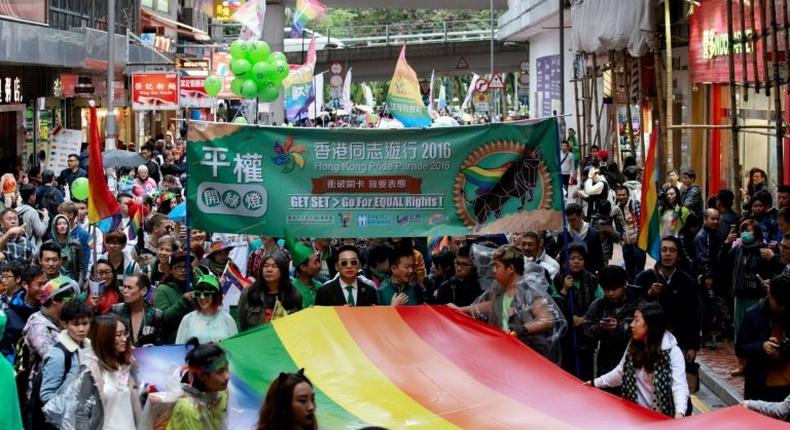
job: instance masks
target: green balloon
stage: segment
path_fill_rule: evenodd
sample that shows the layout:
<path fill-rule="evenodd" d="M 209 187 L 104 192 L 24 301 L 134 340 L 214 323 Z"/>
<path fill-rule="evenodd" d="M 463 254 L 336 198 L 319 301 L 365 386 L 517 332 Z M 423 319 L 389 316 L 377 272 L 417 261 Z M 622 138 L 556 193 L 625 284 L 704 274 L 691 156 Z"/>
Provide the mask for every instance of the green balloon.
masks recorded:
<path fill-rule="evenodd" d="M 286 78 L 290 74 L 290 70 L 287 62 L 279 60 L 276 60 L 274 63 L 275 74 L 276 78 L 275 81 L 279 82 Z"/>
<path fill-rule="evenodd" d="M 223 85 L 223 81 L 219 77 L 215 76 L 208 76 L 204 82 L 204 88 L 207 94 L 213 97 L 217 96 L 221 90 Z"/>
<path fill-rule="evenodd" d="M 248 124 L 248 123 L 247 119 L 243 116 L 237 116 L 232 122 L 232 123 L 239 124 Z"/>
<path fill-rule="evenodd" d="M 232 59 L 239 59 L 244 58 L 246 50 L 241 47 L 246 43 L 244 41 L 236 40 L 230 46 L 230 51 Z"/>
<path fill-rule="evenodd" d="M 241 54 L 240 59 L 245 59 L 249 60 L 249 56 L 252 49 L 252 43 L 247 41 L 242 41 L 241 46 L 240 44 Z"/>
<path fill-rule="evenodd" d="M 255 82 L 250 79 L 246 79 L 243 83 L 241 89 L 242 98 L 243 97 L 248 99 L 255 98 L 258 92 L 258 88 Z"/>
<path fill-rule="evenodd" d="M 260 86 L 261 82 L 274 80 L 273 78 L 277 76 L 275 67 L 271 62 L 267 61 L 260 61 L 253 65 L 252 70 L 253 74 L 253 78 Z"/>
<path fill-rule="evenodd" d="M 279 85 L 274 82 L 269 80 L 259 83 L 258 99 L 264 102 L 271 102 L 275 100 L 279 97 Z"/>
<path fill-rule="evenodd" d="M 252 63 L 256 63 L 260 61 L 264 61 L 268 59 L 271 53 L 271 49 L 269 45 L 264 41 L 253 41 L 249 54 L 249 58 Z"/>
<path fill-rule="evenodd" d="M 287 63 L 287 57 L 281 52 L 278 51 L 276 52 L 271 53 L 270 57 L 270 61 L 275 61 L 279 60 L 283 61 Z"/>
<path fill-rule="evenodd" d="M 87 199 L 89 194 L 89 184 L 88 179 L 84 177 L 80 177 L 73 181 L 70 187 L 70 193 L 73 201 L 74 199 L 83 201 Z"/>
<path fill-rule="evenodd" d="M 242 86 L 244 82 L 244 78 L 235 78 L 231 83 L 230 88 L 231 92 L 236 95 L 241 96 L 242 94 Z"/>
<path fill-rule="evenodd" d="M 231 62 L 230 68 L 231 72 L 237 77 L 245 75 L 251 68 L 250 62 L 245 59 L 236 59 Z"/>

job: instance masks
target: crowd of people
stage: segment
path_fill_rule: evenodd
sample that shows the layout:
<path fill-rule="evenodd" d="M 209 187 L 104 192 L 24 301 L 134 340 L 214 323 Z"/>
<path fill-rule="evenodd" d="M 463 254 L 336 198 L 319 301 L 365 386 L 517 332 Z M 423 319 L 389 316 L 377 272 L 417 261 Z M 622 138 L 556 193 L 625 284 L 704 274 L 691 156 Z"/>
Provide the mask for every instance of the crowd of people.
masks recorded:
<path fill-rule="evenodd" d="M 626 159 L 623 170 L 608 160 L 608 153 L 594 148 L 581 160 L 572 133 L 561 148 L 562 181 L 567 193 L 567 227 L 561 231 L 531 231 L 516 234 L 438 238 L 429 244 L 424 238 L 336 239 L 298 239 L 285 230 L 282 238 L 239 235 L 190 229 L 168 215 L 184 198 L 184 144 L 170 135 L 147 143 L 140 152 L 146 163 L 134 168 L 121 168 L 108 181 L 120 204 L 120 217 L 106 232 L 86 220 L 86 203 L 68 195 L 72 181 L 85 175 L 87 158 L 80 154 L 69 155 L 69 166 L 60 173 L 34 167 L 3 179 L 4 200 L 0 204 L 0 353 L 0 379 L 14 383 L 18 390 L 0 409 L 0 420 L 14 429 L 47 428 L 130 429 L 167 415 L 167 429 L 219 429 L 227 413 L 228 358 L 217 342 L 312 306 L 376 306 L 447 305 L 517 337 L 526 345 L 584 381 L 673 418 L 691 414 L 687 374 L 695 374 L 697 351 L 734 338 L 740 364 L 732 373 L 746 375 L 745 399 L 778 403 L 790 395 L 790 350 L 786 314 L 790 301 L 790 185 L 770 189 L 765 171 L 753 169 L 741 203 L 730 190 L 722 190 L 705 200 L 693 170 L 670 171 L 659 195 L 661 241 L 658 261 L 646 268 L 647 255 L 639 246 L 642 177 L 634 159 Z M 260 412 L 258 429 L 317 428 L 315 399 L 307 372 L 284 373 L 273 382 Z M 166 344 L 187 344 L 182 386 L 164 414 L 161 403 L 146 401 L 156 387 L 141 385 L 133 349 Z M 749 408 L 774 411 L 782 405 L 747 401 Z M 620 249 L 624 265 L 612 264 Z M 133 219 L 142 210 L 142 227 Z"/>

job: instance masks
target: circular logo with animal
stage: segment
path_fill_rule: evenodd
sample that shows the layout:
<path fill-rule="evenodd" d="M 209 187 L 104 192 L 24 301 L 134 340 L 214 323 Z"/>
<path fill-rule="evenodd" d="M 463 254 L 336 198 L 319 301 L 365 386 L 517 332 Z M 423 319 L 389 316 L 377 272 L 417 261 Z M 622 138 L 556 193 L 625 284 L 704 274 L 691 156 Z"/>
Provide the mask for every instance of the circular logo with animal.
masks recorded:
<path fill-rule="evenodd" d="M 551 208 L 553 189 L 546 165 L 541 158 L 541 150 L 540 146 L 532 148 L 514 141 L 495 141 L 482 146 L 470 154 L 461 165 L 455 177 L 454 190 L 456 212 L 464 224 L 474 228 L 475 232 L 483 234 L 488 230 L 495 231 L 528 231 L 529 227 L 544 224 L 546 220 L 538 219 L 541 215 L 540 211 L 551 211 L 552 219 L 556 216 Z"/>

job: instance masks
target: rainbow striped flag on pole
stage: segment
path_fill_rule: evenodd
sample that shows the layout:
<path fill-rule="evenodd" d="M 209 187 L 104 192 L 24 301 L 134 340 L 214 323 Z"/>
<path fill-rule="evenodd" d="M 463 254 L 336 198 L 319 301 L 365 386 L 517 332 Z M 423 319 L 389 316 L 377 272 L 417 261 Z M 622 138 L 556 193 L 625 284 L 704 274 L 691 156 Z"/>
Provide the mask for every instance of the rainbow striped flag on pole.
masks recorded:
<path fill-rule="evenodd" d="M 655 259 L 660 258 L 660 219 L 658 205 L 659 163 L 657 156 L 657 138 L 658 132 L 655 128 L 652 134 L 645 164 L 641 201 L 640 231 L 638 242 L 638 247 L 646 252 Z"/>
<path fill-rule="evenodd" d="M 97 224 L 102 220 L 111 217 L 120 212 L 120 208 L 116 199 L 109 189 L 103 164 L 101 145 L 99 139 L 99 128 L 95 103 L 91 100 L 89 119 L 90 119 L 89 136 L 89 152 L 90 160 L 88 168 L 89 191 L 88 204 L 88 218 L 91 224 Z"/>
<path fill-rule="evenodd" d="M 316 58 L 316 41 L 314 36 L 310 42 L 306 60 L 303 65 L 292 65 L 289 75 L 282 83 L 284 90 L 284 105 L 289 122 L 294 122 L 308 117 L 308 108 L 315 99 L 315 90 L 313 81 Z"/>
<path fill-rule="evenodd" d="M 422 99 L 419 84 L 416 73 L 408 64 L 405 57 L 405 51 L 406 45 L 404 44 L 399 56 L 386 100 L 386 106 L 392 115 L 406 127 L 427 127 L 431 125 L 432 121 L 429 113 Z"/>
<path fill-rule="evenodd" d="M 296 10 L 293 16 L 293 20 L 291 28 L 291 35 L 295 38 L 301 37 L 307 23 L 313 20 L 320 19 L 326 11 L 327 7 L 323 4 L 316 0 L 297 0 L 296 5 Z"/>

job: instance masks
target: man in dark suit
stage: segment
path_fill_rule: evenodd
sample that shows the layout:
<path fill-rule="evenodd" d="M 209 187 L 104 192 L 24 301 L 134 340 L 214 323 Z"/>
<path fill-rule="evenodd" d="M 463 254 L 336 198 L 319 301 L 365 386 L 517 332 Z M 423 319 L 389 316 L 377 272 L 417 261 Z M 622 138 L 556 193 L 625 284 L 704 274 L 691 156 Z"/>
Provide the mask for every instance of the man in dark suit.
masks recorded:
<path fill-rule="evenodd" d="M 375 288 L 357 277 L 361 266 L 358 249 L 352 245 L 342 245 L 338 250 L 335 268 L 339 275 L 333 280 L 328 282 L 317 290 L 315 301 L 315 306 L 369 306 L 378 304 L 378 296 Z"/>

